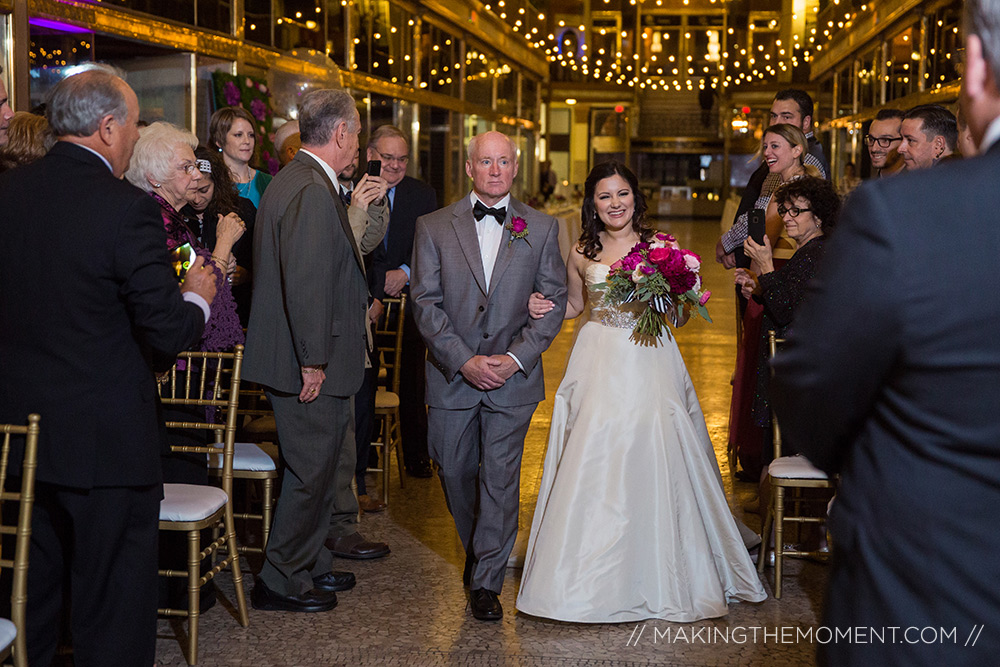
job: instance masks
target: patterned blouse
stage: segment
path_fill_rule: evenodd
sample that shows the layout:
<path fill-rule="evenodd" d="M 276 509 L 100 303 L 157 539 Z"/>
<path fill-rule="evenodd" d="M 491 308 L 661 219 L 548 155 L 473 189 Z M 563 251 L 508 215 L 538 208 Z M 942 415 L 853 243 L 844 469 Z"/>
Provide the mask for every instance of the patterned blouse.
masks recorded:
<path fill-rule="evenodd" d="M 211 267 L 215 275 L 217 292 L 211 306 L 209 319 L 205 326 L 203 337 L 197 346 L 200 351 L 230 351 L 234 346 L 245 342 L 245 337 L 237 313 L 230 285 L 224 274 L 211 259 L 211 251 L 202 245 L 186 223 L 185 218 L 164 199 L 156 193 L 150 194 L 159 203 L 164 226 L 167 236 L 167 250 L 171 251 L 180 246 L 189 243 L 194 251 L 205 259 L 205 265 Z"/>

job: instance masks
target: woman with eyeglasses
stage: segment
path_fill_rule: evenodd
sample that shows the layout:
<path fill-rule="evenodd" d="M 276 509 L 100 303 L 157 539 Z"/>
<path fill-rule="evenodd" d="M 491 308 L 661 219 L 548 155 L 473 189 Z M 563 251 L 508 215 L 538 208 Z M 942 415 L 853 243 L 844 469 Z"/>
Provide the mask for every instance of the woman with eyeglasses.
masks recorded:
<path fill-rule="evenodd" d="M 178 265 L 194 259 L 193 254 L 202 255 L 205 259 L 205 265 L 212 267 L 216 277 L 217 292 L 199 349 L 207 351 L 227 350 L 245 341 L 227 276 L 232 260 L 232 247 L 245 231 L 245 223 L 236 215 L 226 216 L 218 222 L 216 244 L 211 250 L 205 247 L 191 230 L 180 211 L 194 195 L 202 180 L 194 152 L 199 142 L 191 132 L 164 122 L 157 122 L 140 129 L 140 137 L 136 144 L 125 177 L 129 182 L 150 194 L 159 203 L 167 239 L 167 249 L 176 256 Z"/>
<path fill-rule="evenodd" d="M 752 300 L 747 303 L 742 322 L 742 338 L 739 342 L 729 421 L 729 447 L 736 452 L 741 469 L 737 474 L 740 479 L 755 481 L 759 478 L 762 464 L 761 455 L 765 434 L 750 421 L 750 412 L 757 381 L 757 360 L 763 312 L 761 304 Z M 808 142 L 800 127 L 780 122 L 765 129 L 759 155 L 765 162 L 769 171 L 783 185 L 805 177 L 818 177 L 822 174 L 817 168 L 803 161 L 808 149 Z M 766 191 L 754 204 L 764 215 L 766 238 L 772 257 L 779 265 L 792 256 L 795 248 L 794 240 L 788 236 L 777 210 L 778 201 L 773 197 L 773 191 Z M 761 273 L 761 267 L 754 262 L 750 268 L 755 275 Z"/>
<path fill-rule="evenodd" d="M 775 330 L 778 337 L 784 337 L 805 294 L 805 287 L 814 276 L 824 253 L 826 239 L 836 224 L 841 202 L 831 183 L 820 178 L 806 177 L 785 184 L 776 191 L 773 198 L 788 234 L 797 244 L 797 249 L 787 262 L 776 269 L 769 238 L 765 237 L 762 245 L 748 238 L 743 248 L 760 270 L 735 269 L 735 282 L 747 299 L 752 299 L 764 307 L 756 363 L 756 385 L 751 410 L 752 423 L 766 434 L 770 432 L 770 408 L 768 392 L 770 376 L 768 361 L 768 330 Z M 763 437 L 762 463 L 766 464 L 773 457 L 768 451 L 771 438 Z"/>

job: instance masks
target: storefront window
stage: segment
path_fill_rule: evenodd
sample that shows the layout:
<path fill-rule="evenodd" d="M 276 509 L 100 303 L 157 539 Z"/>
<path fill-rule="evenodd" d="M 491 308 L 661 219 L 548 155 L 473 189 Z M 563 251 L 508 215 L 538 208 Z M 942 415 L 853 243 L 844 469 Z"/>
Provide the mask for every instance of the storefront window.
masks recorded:
<path fill-rule="evenodd" d="M 930 89 L 937 88 L 960 79 L 960 50 L 962 46 L 961 27 L 961 4 L 956 4 L 938 10 L 930 18 L 928 25 L 927 50 L 925 64 L 925 88 Z"/>
<path fill-rule="evenodd" d="M 421 63 L 421 80 L 420 87 L 435 92 L 457 97 L 459 90 L 458 80 L 461 70 L 458 58 L 458 39 L 434 25 L 426 21 L 422 24 L 420 45 Z"/>
<path fill-rule="evenodd" d="M 488 52 L 477 47 L 470 43 L 467 47 L 465 62 L 465 97 L 466 101 L 489 108 L 492 108 L 493 88 L 493 77 L 491 73 L 497 65 L 496 59 Z"/>
<path fill-rule="evenodd" d="M 886 63 L 887 89 L 887 95 L 889 99 L 897 99 L 918 91 L 919 35 L 919 28 L 914 25 L 897 34 L 891 41 L 888 59 Z"/>

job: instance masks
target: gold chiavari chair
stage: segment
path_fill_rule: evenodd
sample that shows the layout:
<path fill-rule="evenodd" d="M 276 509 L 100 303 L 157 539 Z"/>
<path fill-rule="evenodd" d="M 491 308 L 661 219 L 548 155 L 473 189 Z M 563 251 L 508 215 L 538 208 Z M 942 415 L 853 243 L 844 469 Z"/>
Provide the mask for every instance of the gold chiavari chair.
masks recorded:
<path fill-rule="evenodd" d="M 2 449 L 0 453 L 0 503 L 4 504 L 3 510 L 7 510 L 6 503 L 17 503 L 16 525 L 7 525 L 2 517 L 15 516 L 13 512 L 6 511 L 0 512 L 0 568 L 8 568 L 12 570 L 11 620 L 0 619 L 0 662 L 12 657 L 14 667 L 27 667 L 25 621 L 27 598 L 27 575 L 31 528 L 31 518 L 34 499 L 35 476 L 37 465 L 37 453 L 40 416 L 32 413 L 28 418 L 27 426 L 2 424 L 0 430 L 3 435 Z M 22 463 L 17 475 L 10 476 L 9 463 L 12 435 L 25 435 L 25 442 Z M 8 477 L 20 478 L 20 488 L 16 490 L 7 490 Z M 8 536 L 13 536 L 13 558 L 5 547 Z"/>
<path fill-rule="evenodd" d="M 403 460 L 401 449 L 400 406 L 399 392 L 402 350 L 402 342 L 406 301 L 406 295 L 402 295 L 398 298 L 386 298 L 382 300 L 385 309 L 375 328 L 376 349 L 381 361 L 381 368 L 386 371 L 385 378 L 387 386 L 379 386 L 375 399 L 375 418 L 379 424 L 375 431 L 377 439 L 372 442 L 372 446 L 381 448 L 380 467 L 367 469 L 382 474 L 382 501 L 388 503 L 389 498 L 388 487 L 392 452 L 395 450 L 401 489 L 404 485 Z M 380 369 L 380 381 L 382 376 Z"/>
<path fill-rule="evenodd" d="M 188 563 L 186 571 L 159 570 L 161 576 L 188 579 L 188 609 L 158 609 L 160 615 L 188 618 L 187 663 L 196 665 L 198 654 L 198 622 L 200 614 L 199 590 L 227 567 L 231 569 L 235 588 L 238 622 L 246 628 L 249 620 L 235 531 L 232 501 L 233 462 L 243 345 L 237 345 L 233 352 L 183 352 L 166 379 L 160 386 L 161 401 L 168 406 L 186 406 L 196 409 L 204 419 L 166 422 L 167 428 L 205 430 L 214 432 L 215 443 L 202 446 L 176 446 L 172 451 L 218 456 L 221 443 L 221 489 L 211 486 L 164 483 L 164 498 L 161 502 L 159 528 L 164 531 L 184 531 L 188 538 Z M 206 546 L 201 545 L 201 531 L 206 528 L 221 529 L 221 533 Z M 211 566 L 204 575 L 200 573 L 202 559 L 208 559 Z M 224 557 L 219 553 L 222 546 L 227 549 Z"/>
<path fill-rule="evenodd" d="M 774 597 L 780 599 L 782 592 L 783 556 L 827 558 L 826 552 L 788 549 L 784 543 L 784 524 L 825 524 L 825 510 L 830 496 L 816 497 L 800 497 L 803 489 L 835 489 L 835 483 L 821 470 L 812 465 L 805 456 L 782 456 L 781 434 L 777 418 L 772 414 L 774 457 L 767 470 L 771 493 L 771 500 L 767 507 L 762 524 L 761 541 L 757 565 L 758 573 L 762 574 L 767 563 L 771 529 L 774 528 L 774 562 L 775 574 Z M 822 502 L 823 507 L 818 516 L 807 516 L 799 513 L 800 505 L 806 503 L 813 504 Z M 770 358 L 774 357 L 778 346 L 783 340 L 777 338 L 773 330 L 768 332 Z M 789 489 L 796 496 L 792 508 L 786 507 L 786 493 Z"/>
<path fill-rule="evenodd" d="M 238 432 L 251 442 L 235 442 L 234 447 L 233 480 L 243 480 L 249 485 L 259 481 L 261 509 L 259 513 L 252 509 L 253 501 L 248 487 L 246 511 L 235 513 L 234 517 L 243 521 L 256 521 L 261 523 L 261 546 L 248 546 L 240 544 L 241 553 L 263 553 L 269 537 L 274 505 L 274 483 L 278 476 L 277 465 L 274 458 L 258 443 L 258 439 L 274 443 L 277 439 L 272 411 L 261 389 L 255 385 L 241 387 L 239 405 L 237 410 Z M 221 455 L 211 455 L 209 459 L 209 475 L 221 477 L 223 459 Z M 245 429 L 255 423 L 262 425 L 261 418 L 270 419 L 271 427 L 256 430 L 248 438 Z M 239 421 L 250 418 L 244 429 L 239 429 Z"/>

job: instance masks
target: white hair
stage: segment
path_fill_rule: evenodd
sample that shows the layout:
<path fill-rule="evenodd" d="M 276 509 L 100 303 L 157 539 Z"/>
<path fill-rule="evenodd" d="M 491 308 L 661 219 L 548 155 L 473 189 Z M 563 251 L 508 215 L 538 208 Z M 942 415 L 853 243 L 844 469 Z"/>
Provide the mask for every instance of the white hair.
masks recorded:
<path fill-rule="evenodd" d="M 153 188 L 147 179 L 147 175 L 155 181 L 166 181 L 177 167 L 174 163 L 175 151 L 178 145 L 188 145 L 193 151 L 198 145 L 198 141 L 193 133 L 166 122 L 157 122 L 140 129 L 140 137 L 135 146 L 125 177 L 129 182 L 147 192 L 151 192 Z"/>

